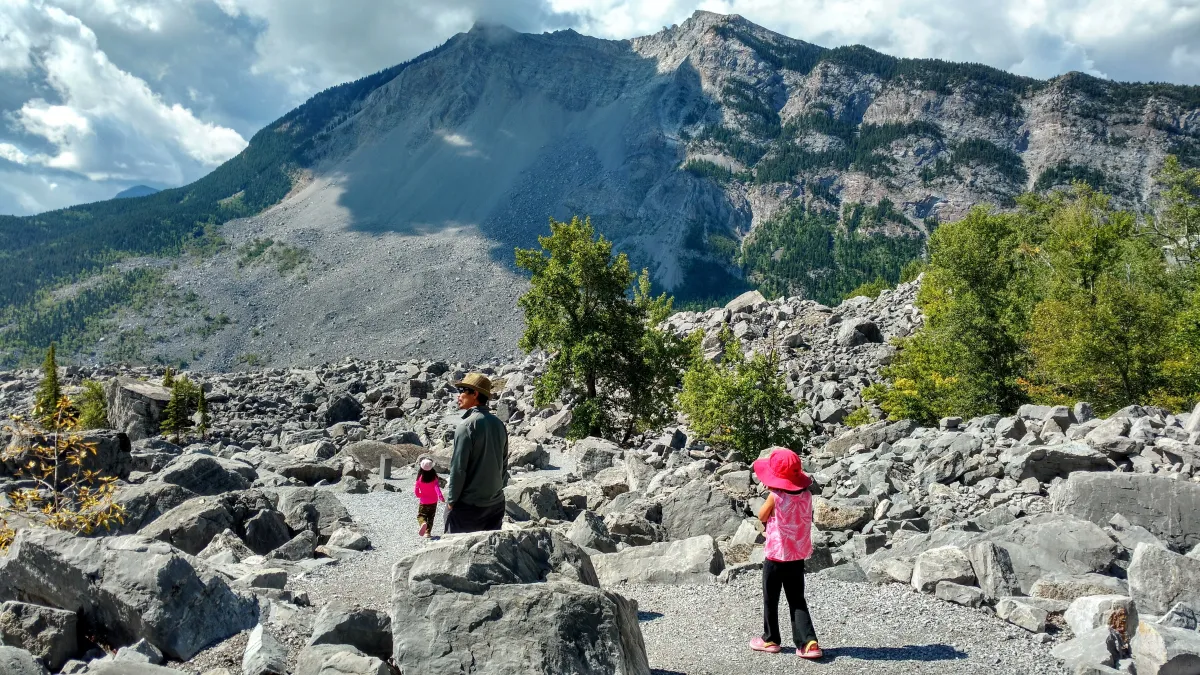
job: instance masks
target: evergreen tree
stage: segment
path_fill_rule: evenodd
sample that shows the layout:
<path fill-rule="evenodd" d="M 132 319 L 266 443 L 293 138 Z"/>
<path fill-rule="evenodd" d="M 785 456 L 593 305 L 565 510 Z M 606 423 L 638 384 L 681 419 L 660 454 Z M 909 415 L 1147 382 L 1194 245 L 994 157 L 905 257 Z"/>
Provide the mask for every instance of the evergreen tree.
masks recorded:
<path fill-rule="evenodd" d="M 765 448 L 779 445 L 796 448 L 802 442 L 807 431 L 799 425 L 797 404 L 788 393 L 778 366 L 778 354 L 753 354 L 749 359 L 742 354 L 740 342 L 726 325 L 719 337 L 723 349 L 721 363 L 707 360 L 699 349 L 702 333 L 696 333 L 690 343 L 694 348 L 691 365 L 683 377 L 683 387 L 679 397 L 679 406 L 697 437 L 719 448 L 735 450 L 746 462 L 754 461 Z"/>
<path fill-rule="evenodd" d="M 174 378 L 171 397 L 164 411 L 161 427 L 163 432 L 177 439 L 181 433 L 192 426 L 192 416 L 195 412 L 197 387 L 185 377 Z"/>
<path fill-rule="evenodd" d="M 79 407 L 80 411 L 79 426 L 83 429 L 102 429 L 108 427 L 107 414 L 107 402 L 105 393 L 101 384 L 93 380 L 84 380 L 83 389 Z"/>
<path fill-rule="evenodd" d="M 62 397 L 61 386 L 59 380 L 56 359 L 56 345 L 52 342 L 48 349 L 42 366 L 43 376 L 35 397 L 35 406 L 34 415 L 45 428 L 53 430 L 57 427 L 56 417 L 59 401 Z"/>
<path fill-rule="evenodd" d="M 172 369 L 169 366 L 165 368 L 165 370 L 162 381 L 162 386 L 169 389 L 173 387 L 175 382 L 175 378 Z"/>
<path fill-rule="evenodd" d="M 576 399 L 569 436 L 604 436 L 626 443 L 632 434 L 652 429 L 668 418 L 672 391 L 686 355 L 678 340 L 655 327 L 670 312 L 671 302 L 665 295 L 651 298 L 648 272 L 635 276 L 624 253 L 614 255 L 611 241 L 596 236 L 590 221 L 575 217 L 569 222 L 550 221 L 551 235 L 539 237 L 540 249 L 516 249 L 516 266 L 531 273 L 530 289 L 518 300 L 527 322 L 519 345 L 527 352 L 540 349 L 552 354 L 544 373 L 535 383 L 535 405 L 544 406 L 565 395 Z"/>

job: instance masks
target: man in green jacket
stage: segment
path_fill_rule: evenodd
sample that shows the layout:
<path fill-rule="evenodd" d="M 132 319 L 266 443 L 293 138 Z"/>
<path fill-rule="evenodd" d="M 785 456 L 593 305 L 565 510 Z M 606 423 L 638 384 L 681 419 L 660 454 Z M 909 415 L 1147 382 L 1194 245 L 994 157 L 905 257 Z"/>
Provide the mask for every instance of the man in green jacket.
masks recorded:
<path fill-rule="evenodd" d="M 446 494 L 447 509 L 446 534 L 500 529 L 505 511 L 504 488 L 507 482 L 508 438 L 506 425 L 488 410 L 488 401 L 492 396 L 490 379 L 479 373 L 470 373 L 453 385 L 459 389 L 458 406 L 463 413 L 454 435 L 454 448 Z"/>

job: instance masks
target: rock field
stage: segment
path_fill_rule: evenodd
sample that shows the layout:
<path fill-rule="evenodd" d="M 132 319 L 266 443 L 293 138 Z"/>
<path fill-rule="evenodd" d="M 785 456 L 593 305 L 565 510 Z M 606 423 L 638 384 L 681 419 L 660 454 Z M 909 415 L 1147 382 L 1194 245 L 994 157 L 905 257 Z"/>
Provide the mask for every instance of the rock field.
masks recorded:
<path fill-rule="evenodd" d="M 746 349 L 778 349 L 792 395 L 806 402 L 815 432 L 800 453 L 815 482 L 815 552 L 808 564 L 808 596 L 827 663 L 799 663 L 792 651 L 766 656 L 745 648 L 761 623 L 761 529 L 752 515 L 765 494 L 744 463 L 697 443 L 683 423 L 624 449 L 601 439 L 563 440 L 572 405 L 537 409 L 531 390 L 545 357 L 477 364 L 346 360 L 314 367 L 190 375 L 205 388 L 213 420 L 208 435 L 171 442 L 158 431 L 167 396 L 155 368 L 64 368 L 68 388 L 87 378 L 105 381 L 111 430 L 82 432 L 99 449 L 90 466 L 120 479 L 117 499 L 127 512 L 120 530 L 86 538 L 39 528 L 23 528 L 0 563 L 0 673 L 164 674 L 611 673 L 678 675 L 791 672 L 1046 673 L 1131 673 L 1161 675 L 1200 672 L 1200 409 L 1187 416 L 1135 405 L 1099 419 L 1085 402 L 1071 407 L 1024 406 L 1016 416 L 942 420 L 937 429 L 884 420 L 848 429 L 842 423 L 894 353 L 887 341 L 919 327 L 914 284 L 831 308 L 795 298 L 767 301 L 753 292 L 705 313 L 678 313 L 667 322 L 678 333 L 730 324 Z M 413 464 L 427 454 L 445 471 L 456 419 L 451 382 L 473 368 L 493 376 L 501 392 L 491 407 L 509 426 L 511 448 L 506 525 L 501 532 L 423 540 L 416 536 Z M 40 372 L 0 372 L 0 413 L 28 412 Z M 11 462 L 0 465 L 0 498 L 23 484 Z"/>

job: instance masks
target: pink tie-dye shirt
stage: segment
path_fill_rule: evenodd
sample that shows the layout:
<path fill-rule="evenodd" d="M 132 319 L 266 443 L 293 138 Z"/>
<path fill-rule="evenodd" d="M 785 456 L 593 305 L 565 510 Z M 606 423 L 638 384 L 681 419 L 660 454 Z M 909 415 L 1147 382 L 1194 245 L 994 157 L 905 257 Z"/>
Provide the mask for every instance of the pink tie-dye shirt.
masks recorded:
<path fill-rule="evenodd" d="M 775 500 L 774 508 L 766 523 L 764 553 L 767 559 L 778 562 L 785 562 L 810 558 L 812 552 L 811 526 L 813 517 L 811 493 L 807 490 L 797 493 L 790 493 L 772 490 Z"/>

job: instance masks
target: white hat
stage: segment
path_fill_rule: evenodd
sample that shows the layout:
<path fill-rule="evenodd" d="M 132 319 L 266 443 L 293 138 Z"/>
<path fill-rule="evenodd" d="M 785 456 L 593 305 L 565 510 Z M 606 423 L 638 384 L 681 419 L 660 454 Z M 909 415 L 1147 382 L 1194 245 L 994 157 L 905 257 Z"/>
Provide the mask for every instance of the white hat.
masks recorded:
<path fill-rule="evenodd" d="M 426 457 L 420 460 L 420 468 L 424 471 L 429 471 L 433 469 L 434 464 L 431 458 Z"/>

